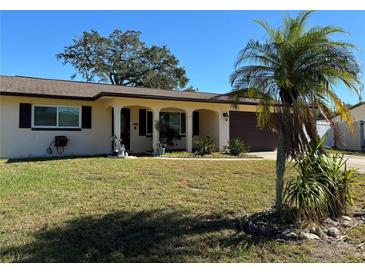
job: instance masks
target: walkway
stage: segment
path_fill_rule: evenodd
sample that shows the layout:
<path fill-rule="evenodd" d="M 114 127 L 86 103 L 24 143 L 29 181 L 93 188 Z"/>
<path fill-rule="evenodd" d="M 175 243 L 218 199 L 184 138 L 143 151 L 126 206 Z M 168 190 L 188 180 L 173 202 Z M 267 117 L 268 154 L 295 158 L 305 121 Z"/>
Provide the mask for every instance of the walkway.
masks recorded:
<path fill-rule="evenodd" d="M 362 173 L 365 173 L 365 156 L 350 155 L 346 155 L 344 156 L 348 157 L 347 163 L 349 167 L 357 169 Z M 253 155 L 255 155 L 263 158 L 267 160 L 276 160 L 276 151 L 271 151 L 269 152 L 252 152 L 248 154 Z"/>
<path fill-rule="evenodd" d="M 271 151 L 267 152 L 251 152 L 247 155 L 252 156 L 252 158 L 188 158 L 174 157 L 176 158 L 168 157 L 153 157 L 153 159 L 174 160 L 200 161 L 202 160 L 207 161 L 239 161 L 262 160 L 276 160 L 276 151 Z M 365 173 L 365 156 L 350 155 L 346 155 L 344 156 L 348 157 L 347 163 L 349 167 L 353 168 L 358 169 L 359 172 L 364 173 Z M 257 158 L 254 157 L 257 156 Z"/>

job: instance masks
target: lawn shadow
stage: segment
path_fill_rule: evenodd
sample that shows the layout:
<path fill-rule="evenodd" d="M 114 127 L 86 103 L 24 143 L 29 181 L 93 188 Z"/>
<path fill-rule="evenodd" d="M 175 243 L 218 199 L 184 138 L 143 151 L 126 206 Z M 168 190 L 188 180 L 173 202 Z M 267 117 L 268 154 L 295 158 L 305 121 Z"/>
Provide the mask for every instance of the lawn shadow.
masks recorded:
<path fill-rule="evenodd" d="M 5 163 L 8 164 L 14 163 L 31 162 L 42 162 L 47 161 L 66 160 L 73 159 L 92 158 L 103 158 L 107 157 L 107 154 L 100 154 L 96 155 L 82 155 L 62 156 L 54 156 L 44 157 L 24 158 L 19 158 L 7 159 Z"/>
<path fill-rule="evenodd" d="M 30 243 L 23 246 L 8 247 L 0 251 L 0 257 L 16 258 L 11 260 L 17 262 L 189 262 L 195 257 L 204 258 L 205 261 L 214 261 L 207 252 L 207 248 L 227 248 L 227 250 L 235 250 L 236 245 L 247 250 L 252 246 L 271 239 L 253 236 L 240 231 L 237 219 L 222 218 L 214 216 L 188 217 L 181 212 L 157 210 L 150 210 L 137 213 L 122 211 L 102 216 L 88 216 L 72 220 L 56 228 L 41 230 L 34 234 L 34 240 Z"/>
<path fill-rule="evenodd" d="M 42 157 L 24 158 L 20 158 L 6 159 L 6 164 L 16 163 L 29 162 L 41 162 L 48 161 L 65 160 L 76 159 L 91 158 L 89 159 L 96 158 L 106 158 L 110 155 L 108 154 L 98 154 L 94 155 L 79 155 L 59 156 L 61 155 L 56 156 Z M 131 153 L 130 156 L 141 157 L 153 157 L 152 153 Z M 123 159 L 121 158 L 115 158 L 118 159 Z"/>

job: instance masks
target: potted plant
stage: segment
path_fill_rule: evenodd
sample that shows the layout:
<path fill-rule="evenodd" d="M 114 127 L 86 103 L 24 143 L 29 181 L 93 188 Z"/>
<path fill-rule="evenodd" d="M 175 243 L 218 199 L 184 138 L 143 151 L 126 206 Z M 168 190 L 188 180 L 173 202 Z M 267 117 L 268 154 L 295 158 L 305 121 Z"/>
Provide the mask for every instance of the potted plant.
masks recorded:
<path fill-rule="evenodd" d="M 165 123 L 157 122 L 155 126 L 156 129 L 159 133 L 159 142 L 160 140 L 159 147 L 159 153 L 160 155 L 164 155 L 166 151 L 166 149 L 170 146 L 174 146 L 176 140 L 180 140 L 181 136 L 178 131 L 172 128 L 167 124 Z"/>
<path fill-rule="evenodd" d="M 165 141 L 161 140 L 159 144 L 159 155 L 165 155 L 166 151 L 167 145 Z"/>
<path fill-rule="evenodd" d="M 127 156 L 128 155 L 125 148 L 124 144 L 122 144 L 122 139 L 118 138 L 118 137 L 114 135 L 110 137 L 111 142 L 112 140 L 113 145 L 113 149 L 112 156 L 114 157 L 118 157 L 123 158 Z"/>

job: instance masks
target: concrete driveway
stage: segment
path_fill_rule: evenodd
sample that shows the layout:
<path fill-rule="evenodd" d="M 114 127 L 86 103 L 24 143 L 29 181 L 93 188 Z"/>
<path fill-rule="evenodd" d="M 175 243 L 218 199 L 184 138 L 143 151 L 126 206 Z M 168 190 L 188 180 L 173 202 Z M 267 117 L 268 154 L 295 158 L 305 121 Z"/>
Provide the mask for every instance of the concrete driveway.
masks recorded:
<path fill-rule="evenodd" d="M 365 156 L 345 155 L 345 156 L 349 158 L 347 161 L 348 166 L 352 168 L 358 169 L 359 172 L 364 173 L 365 173 Z M 250 152 L 249 154 L 255 155 L 263 158 L 267 160 L 276 160 L 276 151 L 271 151 L 267 152 Z"/>
<path fill-rule="evenodd" d="M 348 165 L 352 168 L 355 168 L 359 170 L 359 172 L 364 173 L 365 173 L 365 156 L 347 155 L 345 155 L 349 157 L 348 162 L 347 160 Z"/>

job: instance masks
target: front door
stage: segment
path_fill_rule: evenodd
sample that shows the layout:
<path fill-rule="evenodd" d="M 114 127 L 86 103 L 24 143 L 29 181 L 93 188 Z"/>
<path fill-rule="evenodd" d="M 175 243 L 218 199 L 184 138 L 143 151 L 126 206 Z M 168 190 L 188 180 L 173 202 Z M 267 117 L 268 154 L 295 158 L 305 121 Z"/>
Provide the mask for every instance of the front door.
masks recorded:
<path fill-rule="evenodd" d="M 130 150 L 130 109 L 128 108 L 122 108 L 121 111 L 121 139 L 122 139 L 121 143 L 125 145 L 126 150 Z"/>

